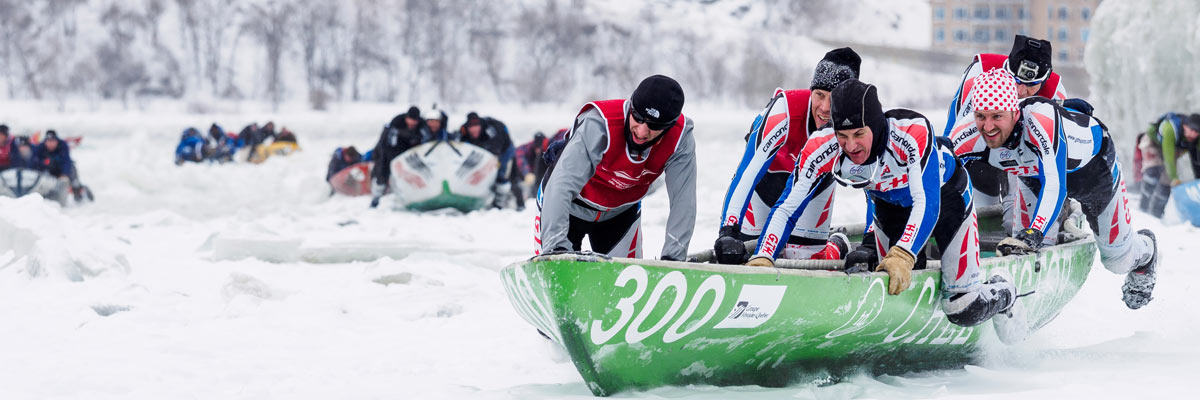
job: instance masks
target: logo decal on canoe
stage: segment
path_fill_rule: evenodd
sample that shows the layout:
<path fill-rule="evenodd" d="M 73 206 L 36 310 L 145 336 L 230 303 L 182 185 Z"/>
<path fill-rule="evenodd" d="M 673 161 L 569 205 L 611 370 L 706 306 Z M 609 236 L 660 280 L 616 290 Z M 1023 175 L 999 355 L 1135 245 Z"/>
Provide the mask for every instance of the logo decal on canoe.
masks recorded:
<path fill-rule="evenodd" d="M 768 321 L 776 312 L 782 300 L 787 288 L 786 286 L 770 285 L 744 285 L 732 309 L 726 318 L 716 325 L 713 329 L 742 328 L 755 328 Z"/>

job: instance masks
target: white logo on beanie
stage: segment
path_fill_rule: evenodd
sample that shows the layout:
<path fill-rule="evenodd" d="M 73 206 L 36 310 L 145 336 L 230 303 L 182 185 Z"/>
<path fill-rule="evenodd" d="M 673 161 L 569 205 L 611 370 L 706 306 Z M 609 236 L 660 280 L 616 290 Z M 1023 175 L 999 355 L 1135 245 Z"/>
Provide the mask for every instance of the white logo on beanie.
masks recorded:
<path fill-rule="evenodd" d="M 850 126 L 853 124 L 848 118 L 844 120 L 841 125 L 844 126 Z"/>
<path fill-rule="evenodd" d="M 660 117 L 660 113 L 657 109 L 653 108 L 647 108 L 646 111 L 647 114 L 654 118 L 658 118 Z"/>

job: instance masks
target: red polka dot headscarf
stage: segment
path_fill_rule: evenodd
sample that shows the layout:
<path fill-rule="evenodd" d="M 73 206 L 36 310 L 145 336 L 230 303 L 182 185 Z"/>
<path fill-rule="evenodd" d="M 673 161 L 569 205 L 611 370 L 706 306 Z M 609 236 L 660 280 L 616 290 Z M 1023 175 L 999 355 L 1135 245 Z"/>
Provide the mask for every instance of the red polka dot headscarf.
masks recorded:
<path fill-rule="evenodd" d="M 976 110 L 985 111 L 995 110 L 1010 111 L 1018 111 L 1017 89 L 1014 79 L 1010 73 L 1000 68 L 995 68 L 976 77 L 972 99 L 973 104 Z"/>

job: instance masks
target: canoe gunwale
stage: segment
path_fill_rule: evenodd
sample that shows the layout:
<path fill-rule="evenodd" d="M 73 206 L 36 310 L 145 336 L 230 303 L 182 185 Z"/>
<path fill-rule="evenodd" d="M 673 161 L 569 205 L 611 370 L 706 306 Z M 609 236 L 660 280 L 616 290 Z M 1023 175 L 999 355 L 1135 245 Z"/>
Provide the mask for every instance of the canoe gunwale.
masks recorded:
<path fill-rule="evenodd" d="M 775 261 L 775 267 L 758 267 L 738 265 L 645 259 L 610 257 L 601 254 L 589 252 L 567 252 L 535 256 L 523 261 L 510 264 L 507 268 L 529 263 L 551 261 L 568 261 L 614 263 L 628 265 L 642 265 L 720 273 L 745 274 L 767 274 L 822 277 L 842 277 L 850 275 L 841 270 L 845 260 L 800 260 L 780 259 Z M 1095 241 L 1092 236 L 1075 241 L 1046 247 L 1041 251 L 1029 254 L 987 257 L 981 259 L 981 268 L 996 264 L 1005 264 L 1024 257 L 1035 259 L 1040 258 L 1040 252 L 1052 249 L 1062 249 L 1085 246 L 1093 246 Z M 926 268 L 916 271 L 937 271 L 940 267 L 940 260 L 928 260 Z M 887 276 L 886 272 L 855 273 L 854 276 Z"/>

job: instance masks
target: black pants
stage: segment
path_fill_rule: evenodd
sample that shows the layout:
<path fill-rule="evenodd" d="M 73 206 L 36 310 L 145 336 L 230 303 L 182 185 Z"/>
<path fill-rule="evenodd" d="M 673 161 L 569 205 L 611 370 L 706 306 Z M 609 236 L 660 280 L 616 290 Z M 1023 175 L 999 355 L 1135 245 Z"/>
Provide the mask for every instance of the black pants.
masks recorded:
<path fill-rule="evenodd" d="M 947 245 L 951 244 L 958 230 L 969 216 L 970 209 L 966 201 L 966 194 L 970 191 L 971 183 L 961 163 L 956 163 L 954 174 L 950 181 L 941 187 L 939 216 L 931 235 L 937 246 L 938 255 L 945 253 Z M 919 212 L 910 207 L 906 207 L 886 202 L 872 196 L 874 207 L 874 222 L 876 230 L 882 232 L 887 239 L 884 250 L 889 249 L 901 238 L 911 212 Z M 925 269 L 927 257 L 923 249 L 913 249 L 917 259 L 915 269 Z"/>
<path fill-rule="evenodd" d="M 1142 169 L 1141 199 L 1139 201 L 1139 209 L 1161 219 L 1165 211 L 1165 206 L 1170 197 L 1171 191 L 1170 182 L 1167 182 L 1165 167 L 1161 166 L 1155 166 Z"/>
<path fill-rule="evenodd" d="M 519 171 L 519 169 L 514 166 L 510 170 L 509 178 L 510 186 L 510 190 L 516 202 L 518 208 L 523 209 L 525 206 L 525 198 L 522 187 L 524 181 Z"/>
<path fill-rule="evenodd" d="M 571 216 L 569 220 L 568 240 L 572 243 L 573 249 L 582 249 L 582 242 L 585 235 L 587 236 L 593 252 L 605 254 L 610 253 L 617 244 L 633 229 L 637 229 L 636 224 L 640 217 L 640 204 L 619 214 L 615 217 L 604 221 L 589 221 Z"/>

